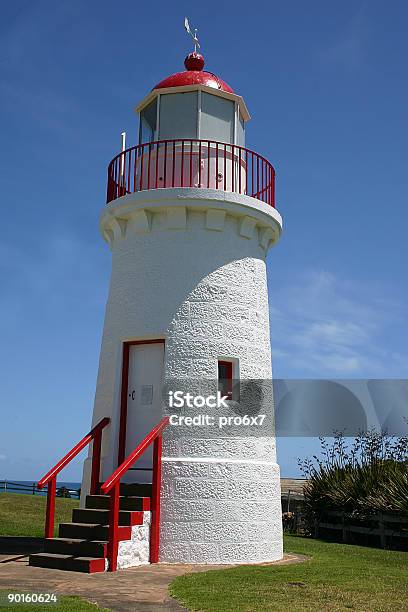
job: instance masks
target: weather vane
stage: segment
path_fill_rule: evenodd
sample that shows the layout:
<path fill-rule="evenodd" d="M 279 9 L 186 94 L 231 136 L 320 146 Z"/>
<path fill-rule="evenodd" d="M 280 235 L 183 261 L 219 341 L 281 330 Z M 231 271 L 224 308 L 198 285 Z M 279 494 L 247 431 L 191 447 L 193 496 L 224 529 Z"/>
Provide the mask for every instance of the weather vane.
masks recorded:
<path fill-rule="evenodd" d="M 187 16 L 186 18 L 185 16 L 184 25 L 186 31 L 191 37 L 194 43 L 194 51 L 196 54 L 197 50 L 197 46 L 200 50 L 200 44 L 197 35 L 197 29 L 194 29 L 194 31 L 191 30 Z"/>

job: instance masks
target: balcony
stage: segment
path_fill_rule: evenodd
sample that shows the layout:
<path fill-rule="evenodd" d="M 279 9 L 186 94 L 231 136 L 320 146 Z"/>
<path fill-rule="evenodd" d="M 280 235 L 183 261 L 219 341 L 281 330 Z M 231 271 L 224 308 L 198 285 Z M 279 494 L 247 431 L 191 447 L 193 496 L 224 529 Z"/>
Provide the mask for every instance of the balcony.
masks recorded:
<path fill-rule="evenodd" d="M 236 145 L 213 141 L 192 139 L 157 141 L 138 145 L 128 149 L 117 155 L 108 166 L 107 204 L 125 195 L 146 190 L 165 188 L 204 188 L 250 196 L 275 208 L 275 169 L 265 158 L 250 150 Z"/>

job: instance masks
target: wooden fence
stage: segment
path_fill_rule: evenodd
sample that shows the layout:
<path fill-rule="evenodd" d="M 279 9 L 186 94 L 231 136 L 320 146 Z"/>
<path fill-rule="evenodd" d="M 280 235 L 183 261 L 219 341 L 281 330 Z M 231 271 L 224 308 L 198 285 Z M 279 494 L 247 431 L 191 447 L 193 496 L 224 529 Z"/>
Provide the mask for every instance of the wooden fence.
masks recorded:
<path fill-rule="evenodd" d="M 347 543 L 371 543 L 384 548 L 397 548 L 401 550 L 408 550 L 408 516 L 393 514 L 380 513 L 364 517 L 358 517 L 349 513 L 338 511 L 328 511 L 325 515 L 315 520 L 314 529 L 314 537 L 324 539 L 333 539 Z"/>

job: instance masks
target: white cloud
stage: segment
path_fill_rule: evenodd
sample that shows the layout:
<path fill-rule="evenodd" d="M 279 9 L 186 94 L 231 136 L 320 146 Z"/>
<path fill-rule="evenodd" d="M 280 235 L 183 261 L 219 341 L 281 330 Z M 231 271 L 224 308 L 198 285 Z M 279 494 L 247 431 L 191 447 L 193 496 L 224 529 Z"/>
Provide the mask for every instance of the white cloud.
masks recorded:
<path fill-rule="evenodd" d="M 271 309 L 271 327 L 275 370 L 281 370 L 280 375 L 321 377 L 334 375 L 339 377 L 362 376 L 374 377 L 407 376 L 408 357 L 390 349 L 387 342 L 387 328 L 402 320 L 402 308 L 397 301 L 385 296 L 385 290 L 339 280 L 325 270 L 293 280 L 291 285 L 284 288 L 275 295 Z"/>

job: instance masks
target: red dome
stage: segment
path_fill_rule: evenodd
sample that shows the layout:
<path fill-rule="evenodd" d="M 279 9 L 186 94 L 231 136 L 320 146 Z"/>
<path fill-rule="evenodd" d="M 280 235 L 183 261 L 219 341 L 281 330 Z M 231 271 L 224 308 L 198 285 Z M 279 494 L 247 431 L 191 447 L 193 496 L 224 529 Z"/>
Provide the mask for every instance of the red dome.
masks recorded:
<path fill-rule="evenodd" d="M 176 73 L 159 82 L 153 89 L 169 88 L 190 85 L 203 85 L 230 93 L 234 93 L 233 89 L 224 81 L 214 74 L 203 70 L 204 64 L 204 59 L 200 54 L 192 53 L 186 57 L 185 61 L 186 71 Z"/>

